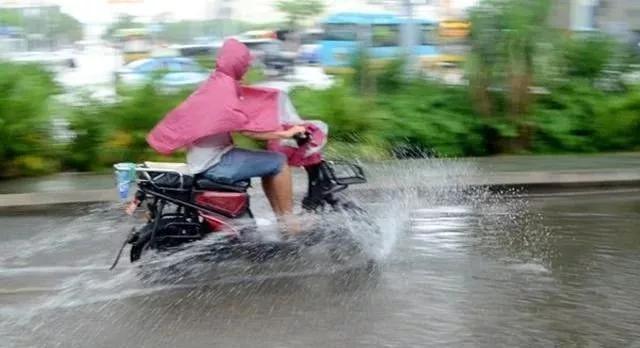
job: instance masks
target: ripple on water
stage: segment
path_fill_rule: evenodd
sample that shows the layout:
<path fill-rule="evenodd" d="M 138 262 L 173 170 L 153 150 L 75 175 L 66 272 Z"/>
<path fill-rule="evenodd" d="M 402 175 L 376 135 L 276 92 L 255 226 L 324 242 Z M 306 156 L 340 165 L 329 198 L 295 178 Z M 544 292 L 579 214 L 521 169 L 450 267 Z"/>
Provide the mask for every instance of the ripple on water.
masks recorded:
<path fill-rule="evenodd" d="M 640 240 L 637 230 L 640 196 L 583 199 L 557 197 L 552 200 L 542 197 L 536 202 L 464 187 L 464 170 L 473 172 L 473 166 L 458 163 L 449 171 L 442 162 L 421 166 L 414 162 L 402 170 L 396 169 L 374 173 L 375 180 L 385 180 L 401 188 L 358 197 L 371 211 L 382 231 L 381 264 L 377 275 L 358 276 L 322 263 L 247 266 L 239 263 L 201 273 L 202 281 L 157 285 L 141 283 L 136 267 L 120 266 L 115 273 L 104 271 L 131 222 L 105 207 L 80 217 L 48 224 L 44 230 L 0 244 L 2 288 L 0 295 L 0 335 L 13 347 L 83 347 L 88 342 L 97 347 L 130 346 L 289 346 L 474 346 L 628 346 L 638 342 L 639 322 Z M 424 179 L 434 186 L 418 192 L 410 185 Z"/>

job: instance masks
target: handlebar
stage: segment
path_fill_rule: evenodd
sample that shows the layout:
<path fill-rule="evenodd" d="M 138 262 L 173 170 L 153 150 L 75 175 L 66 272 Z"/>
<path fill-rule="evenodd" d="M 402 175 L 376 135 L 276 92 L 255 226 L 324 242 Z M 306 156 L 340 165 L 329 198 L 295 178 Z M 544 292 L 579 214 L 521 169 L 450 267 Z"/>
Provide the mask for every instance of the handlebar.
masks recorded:
<path fill-rule="evenodd" d="M 310 133 L 308 132 L 302 132 L 294 135 L 293 138 L 299 146 L 301 146 L 305 145 L 311 140 Z"/>

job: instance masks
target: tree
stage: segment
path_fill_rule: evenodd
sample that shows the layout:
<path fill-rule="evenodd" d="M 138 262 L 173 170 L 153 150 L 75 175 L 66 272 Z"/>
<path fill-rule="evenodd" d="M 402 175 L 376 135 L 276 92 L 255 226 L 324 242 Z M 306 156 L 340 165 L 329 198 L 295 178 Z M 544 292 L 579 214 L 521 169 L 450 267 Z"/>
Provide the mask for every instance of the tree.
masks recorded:
<path fill-rule="evenodd" d="M 129 15 L 123 14 L 117 18 L 116 22 L 112 23 L 106 30 L 102 37 L 103 39 L 108 40 L 113 40 L 117 31 L 121 29 L 141 27 L 145 25 L 136 21 L 135 21 L 134 17 Z"/>
<path fill-rule="evenodd" d="M 82 39 L 83 35 L 83 28 L 81 23 L 75 18 L 65 13 L 59 11 L 58 7 L 45 7 L 35 15 L 28 16 L 19 10 L 11 9 L 0 9 L 0 26 L 13 26 L 21 29 L 25 35 L 40 34 L 47 40 L 49 45 L 56 46 L 60 44 L 67 44 Z"/>
<path fill-rule="evenodd" d="M 295 29 L 299 27 L 301 21 L 320 14 L 325 10 L 325 4 L 320 0 L 279 0 L 275 6 L 277 10 L 285 14 L 288 22 L 291 29 Z"/>
<path fill-rule="evenodd" d="M 22 20 L 21 16 L 18 11 L 10 9 L 0 9 L 0 26 L 17 26 L 15 27 L 21 26 L 22 22 Z"/>
<path fill-rule="evenodd" d="M 56 159 L 50 127 L 51 118 L 50 112 L 47 108 L 51 97 L 61 91 L 54 80 L 54 74 L 41 65 L 35 64 L 22 64 L 6 62 L 0 62 L 0 177 L 6 177 L 29 174 L 40 174 L 54 168 Z"/>
<path fill-rule="evenodd" d="M 567 73 L 570 78 L 585 78 L 593 82 L 596 78 L 600 76 L 614 56 L 615 42 L 605 35 L 594 33 L 584 37 L 569 38 L 561 49 L 567 66 Z"/>
<path fill-rule="evenodd" d="M 250 24 L 242 21 L 226 19 L 215 19 L 211 20 L 186 20 L 164 24 L 161 31 L 157 33 L 157 38 L 163 41 L 179 43 L 186 43 L 190 42 L 196 37 L 222 37 L 222 32 L 238 33 L 251 28 Z"/>
<path fill-rule="evenodd" d="M 487 123 L 492 126 L 496 134 L 491 141 L 498 151 L 503 151 L 502 147 L 507 147 L 511 150 L 527 147 L 530 133 L 525 118 L 530 111 L 533 100 L 530 93 L 535 77 L 535 56 L 542 51 L 541 44 L 545 42 L 550 31 L 547 22 L 550 4 L 548 0 L 486 0 L 471 11 L 471 50 L 469 66 L 469 79 L 475 110 L 487 119 Z"/>
<path fill-rule="evenodd" d="M 71 43 L 83 39 L 83 28 L 81 23 L 75 18 L 65 13 L 61 13 L 61 12 L 51 18 L 50 21 L 50 25 L 49 34 L 51 39 L 58 44 L 65 43 Z"/>

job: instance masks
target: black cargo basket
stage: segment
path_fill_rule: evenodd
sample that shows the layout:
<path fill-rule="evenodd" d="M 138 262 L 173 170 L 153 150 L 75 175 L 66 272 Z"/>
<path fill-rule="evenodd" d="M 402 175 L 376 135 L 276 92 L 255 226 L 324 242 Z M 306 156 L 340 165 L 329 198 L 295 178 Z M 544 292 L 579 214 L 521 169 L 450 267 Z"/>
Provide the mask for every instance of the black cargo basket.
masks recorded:
<path fill-rule="evenodd" d="M 140 165 L 136 168 L 137 180 L 137 185 L 141 188 L 184 200 L 190 199 L 193 183 L 193 176 L 171 169 L 166 169 L 150 168 L 145 165 Z"/>
<path fill-rule="evenodd" d="M 189 175 L 184 175 L 180 173 L 170 172 L 147 171 L 143 171 L 139 177 L 141 182 L 146 180 L 158 188 L 174 190 L 190 190 L 192 186 L 193 182 L 193 177 Z"/>
<path fill-rule="evenodd" d="M 345 161 L 326 161 L 325 163 L 327 168 L 330 179 L 339 185 L 350 185 L 366 183 L 366 178 L 363 169 L 357 164 Z"/>

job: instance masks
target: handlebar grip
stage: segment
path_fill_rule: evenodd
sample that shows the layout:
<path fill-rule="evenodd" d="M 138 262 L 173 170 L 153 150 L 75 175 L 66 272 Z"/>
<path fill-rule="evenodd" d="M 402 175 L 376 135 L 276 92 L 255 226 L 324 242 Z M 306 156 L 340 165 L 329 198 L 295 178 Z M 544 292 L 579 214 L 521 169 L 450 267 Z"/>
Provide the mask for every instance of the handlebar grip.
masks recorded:
<path fill-rule="evenodd" d="M 306 144 L 311 140 L 309 132 L 302 132 L 294 135 L 293 138 L 299 146 L 302 146 Z"/>

